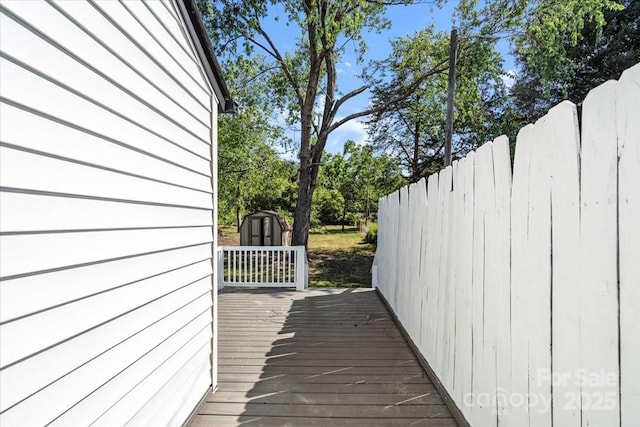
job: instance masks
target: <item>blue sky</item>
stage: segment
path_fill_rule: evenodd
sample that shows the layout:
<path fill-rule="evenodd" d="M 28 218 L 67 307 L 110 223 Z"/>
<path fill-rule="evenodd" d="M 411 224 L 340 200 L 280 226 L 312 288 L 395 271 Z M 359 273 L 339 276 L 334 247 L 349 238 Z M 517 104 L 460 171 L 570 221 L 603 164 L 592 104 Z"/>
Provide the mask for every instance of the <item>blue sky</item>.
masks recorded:
<path fill-rule="evenodd" d="M 369 48 L 364 65 L 357 63 L 355 54 L 348 49 L 338 66 L 338 81 L 339 89 L 344 93 L 361 85 L 360 81 L 355 77 L 368 60 L 386 58 L 391 49 L 389 40 L 396 38 L 404 37 L 430 25 L 435 24 L 437 30 L 448 33 L 452 29 L 454 9 L 458 2 L 453 0 L 446 3 L 441 9 L 432 4 L 416 4 L 404 6 L 392 6 L 387 8 L 387 16 L 392 23 L 392 28 L 379 34 L 373 33 L 365 33 L 365 39 Z M 331 134 L 327 143 L 326 150 L 332 153 L 341 152 L 345 141 L 351 139 L 359 143 L 365 143 L 367 139 L 366 129 L 363 123 L 357 120 L 352 120 L 335 131 Z M 284 26 L 283 19 L 278 22 L 267 22 L 265 26 L 280 49 L 284 51 L 294 48 L 294 35 L 298 35 L 298 29 Z M 340 111 L 341 116 L 360 111 L 367 106 L 369 99 L 367 93 L 363 93 L 345 104 Z M 505 42 L 500 42 L 499 47 L 505 57 L 505 69 L 513 69 L 513 62 L 507 53 L 508 47 Z M 299 138 L 299 132 L 288 132 L 289 136 L 295 139 Z M 278 14 L 285 15 L 275 7 L 272 11 L 273 16 Z"/>

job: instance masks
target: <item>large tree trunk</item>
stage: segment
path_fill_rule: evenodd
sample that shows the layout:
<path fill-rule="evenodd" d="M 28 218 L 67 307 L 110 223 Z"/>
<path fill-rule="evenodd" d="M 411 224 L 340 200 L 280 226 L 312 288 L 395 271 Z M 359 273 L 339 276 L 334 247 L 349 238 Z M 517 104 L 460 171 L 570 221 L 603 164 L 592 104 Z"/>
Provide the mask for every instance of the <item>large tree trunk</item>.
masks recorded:
<path fill-rule="evenodd" d="M 294 215 L 294 221 L 292 237 L 292 245 L 297 246 L 307 246 L 309 229 L 310 229 L 310 218 L 312 198 L 311 169 L 308 159 L 304 166 L 302 157 L 299 174 L 299 180 L 298 197 Z"/>
<path fill-rule="evenodd" d="M 309 133 L 309 142 L 307 146 L 311 148 L 305 153 L 302 149 L 305 145 L 304 141 L 301 137 L 300 167 L 299 176 L 298 198 L 294 214 L 294 220 L 292 236 L 292 245 L 296 245 L 307 246 L 310 227 L 310 218 L 312 201 L 324 149 L 327 137 L 323 135 L 318 139 L 312 148 L 310 144 L 310 131 Z"/>

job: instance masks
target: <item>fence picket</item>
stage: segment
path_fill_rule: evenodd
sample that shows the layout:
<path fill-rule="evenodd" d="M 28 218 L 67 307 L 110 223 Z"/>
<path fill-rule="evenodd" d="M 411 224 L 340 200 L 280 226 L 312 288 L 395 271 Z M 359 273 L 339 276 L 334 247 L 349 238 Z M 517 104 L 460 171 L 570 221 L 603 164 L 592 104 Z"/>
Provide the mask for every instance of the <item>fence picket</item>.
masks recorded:
<path fill-rule="evenodd" d="M 509 147 L 509 140 L 505 135 L 495 139 L 492 146 L 492 156 L 495 198 L 492 220 L 492 266 L 495 290 L 493 294 L 495 311 L 495 347 L 496 375 L 495 379 L 496 407 L 498 422 L 509 410 L 509 404 L 501 397 L 509 393 L 511 383 L 510 320 L 510 262 L 504 262 L 510 259 L 511 184 L 512 180 Z"/>
<path fill-rule="evenodd" d="M 527 333 L 530 315 L 527 307 L 529 288 L 526 283 L 529 273 L 528 216 L 522 213 L 529 211 L 529 190 L 531 185 L 530 166 L 531 153 L 535 137 L 533 125 L 528 125 L 521 129 L 517 136 L 512 186 L 511 215 L 511 326 L 511 394 L 523 397 L 517 404 L 512 404 L 509 411 L 504 418 L 505 425 L 528 425 L 528 416 L 524 397 L 528 392 L 528 349 L 529 341 Z"/>
<path fill-rule="evenodd" d="M 618 211 L 620 283 L 620 347 L 623 351 L 620 356 L 621 392 L 620 408 L 622 426 L 633 426 L 640 417 L 640 356 L 640 340 L 638 340 L 638 325 L 640 325 L 640 286 L 638 286 L 640 274 L 640 263 L 637 258 L 640 253 L 640 180 L 640 122 L 638 118 L 638 99 L 640 99 L 640 65 L 624 72 L 618 83 L 616 96 L 618 147 L 619 162 L 618 167 Z"/>
<path fill-rule="evenodd" d="M 575 362 L 579 360 L 580 336 L 579 320 L 580 306 L 581 283 L 580 262 L 580 208 L 579 203 L 580 191 L 579 160 L 580 140 L 576 108 L 571 102 L 564 102 L 550 110 L 549 115 L 555 116 L 558 122 L 566 124 L 554 128 L 554 155 L 551 159 L 552 248 L 553 268 L 552 275 L 552 311 L 554 315 L 552 327 L 552 363 L 554 374 L 563 373 L 571 373 L 575 368 Z M 580 393 L 580 388 L 575 380 L 556 384 L 553 391 L 553 407 L 566 409 L 553 412 L 553 424 L 565 426 L 580 426 L 580 413 L 572 398 Z"/>
<path fill-rule="evenodd" d="M 486 261 L 487 253 L 487 242 L 492 236 L 487 237 L 487 222 L 486 213 L 488 206 L 492 201 L 493 177 L 492 154 L 492 142 L 487 142 L 476 151 L 474 183 L 474 205 L 473 268 L 472 272 L 473 294 L 473 386 L 474 405 L 471 412 L 471 422 L 477 425 L 494 425 L 496 416 L 492 417 L 492 379 L 495 375 L 495 359 L 490 359 L 494 354 L 494 341 L 492 337 L 492 331 L 487 331 L 485 323 L 487 319 L 492 326 L 491 318 L 494 312 L 485 309 L 488 300 L 487 291 L 491 294 L 491 283 L 487 281 Z"/>
<path fill-rule="evenodd" d="M 590 333 L 581 335 L 581 366 L 591 373 L 602 371 L 614 378 L 612 386 L 585 386 L 587 394 L 602 393 L 613 398 L 613 402 L 618 408 L 618 296 L 617 257 L 617 172 L 618 157 L 616 113 L 616 81 L 609 81 L 590 92 L 583 103 L 581 162 L 580 226 L 583 275 L 581 282 L 581 297 L 580 329 Z M 593 425 L 619 425 L 619 414 L 615 411 L 603 411 L 590 402 L 586 402 L 581 409 L 583 422 Z"/>

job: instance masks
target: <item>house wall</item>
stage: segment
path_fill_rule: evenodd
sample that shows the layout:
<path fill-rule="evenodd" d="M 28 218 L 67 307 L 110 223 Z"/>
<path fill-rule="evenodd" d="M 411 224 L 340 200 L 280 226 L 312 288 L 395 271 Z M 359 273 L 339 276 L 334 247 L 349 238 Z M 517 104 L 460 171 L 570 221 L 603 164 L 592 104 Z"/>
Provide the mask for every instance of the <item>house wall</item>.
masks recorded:
<path fill-rule="evenodd" d="M 0 5 L 0 171 L 0 293 L 0 424 L 4 426 L 43 425 L 181 425 L 212 383 L 212 287 L 213 278 L 212 249 L 215 237 L 215 123 L 218 104 L 175 3 L 167 1 L 85 2 L 3 1 Z"/>
<path fill-rule="evenodd" d="M 565 101 L 551 109 L 543 118 L 519 131 L 512 174 L 508 140 L 503 136 L 487 143 L 446 169 L 379 200 L 379 230 L 374 283 L 393 309 L 418 348 L 472 426 L 636 426 L 640 417 L 640 343 L 638 339 L 640 296 L 640 152 L 640 64 L 624 72 L 619 81 L 609 81 L 591 91 L 582 104 L 581 130 L 575 105 Z"/>

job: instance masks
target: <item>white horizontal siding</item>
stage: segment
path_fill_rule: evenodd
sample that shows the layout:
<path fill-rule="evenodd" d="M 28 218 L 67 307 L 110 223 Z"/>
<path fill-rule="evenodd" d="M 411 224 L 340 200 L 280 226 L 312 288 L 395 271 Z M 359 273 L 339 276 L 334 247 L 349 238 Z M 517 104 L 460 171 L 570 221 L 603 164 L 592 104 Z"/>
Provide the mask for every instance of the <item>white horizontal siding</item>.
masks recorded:
<path fill-rule="evenodd" d="M 66 158 L 55 158 L 40 152 L 36 153 L 21 150 L 19 146 L 4 147 L 0 146 L 0 178 L 3 186 L 34 191 L 40 191 L 147 202 L 207 209 L 212 209 L 211 193 L 183 188 L 157 181 L 142 175 L 134 176 L 89 164 L 82 164 Z M 64 169 L 65 173 L 59 173 L 60 169 Z"/>
<path fill-rule="evenodd" d="M 191 151 L 202 156 L 208 156 L 207 142 L 187 126 L 197 126 L 196 131 L 206 126 L 195 121 L 188 122 L 186 126 L 175 120 L 164 111 L 158 108 L 150 97 L 144 98 L 127 87 L 136 87 L 131 84 L 124 86 L 128 81 L 128 74 L 113 76 L 105 74 L 101 68 L 94 67 L 67 49 L 62 50 L 64 45 L 56 40 L 34 34 L 33 30 L 5 16 L 1 23 L 3 36 L 18 38 L 32 48 L 26 50 L 16 46 L 9 45 L 2 53 L 13 62 L 25 68 L 32 69 L 34 74 L 46 75 L 47 79 L 53 80 L 73 91 L 78 92 L 98 103 L 115 110 L 142 127 L 151 128 L 171 141 L 178 141 Z M 83 37 L 79 29 L 77 37 Z M 57 13 L 54 9 L 52 13 Z"/>
<path fill-rule="evenodd" d="M 206 125 L 210 106 L 201 99 L 193 96 L 182 86 L 180 81 L 161 67 L 159 62 L 149 55 L 130 34 L 118 27 L 119 23 L 111 22 L 109 16 L 103 13 L 98 4 L 83 2 L 59 2 L 48 5 L 43 5 L 37 2 L 7 2 L 12 19 L 17 20 L 28 26 L 35 21 L 29 17 L 35 16 L 46 18 L 37 22 L 35 29 L 49 40 L 59 43 L 70 53 L 76 55 L 80 52 L 82 60 L 98 69 L 108 69 L 110 77 L 123 85 L 143 83 L 138 90 L 147 90 L 149 85 L 160 93 L 164 93 L 184 107 L 185 114 L 195 115 Z M 164 98 L 155 95 L 154 102 L 166 102 Z M 125 87 L 133 90 L 133 85 Z"/>
<path fill-rule="evenodd" d="M 208 280 L 202 279 L 191 284 L 185 283 L 184 287 L 162 295 L 156 299 L 125 314 L 64 342 L 48 351 L 32 355 L 22 363 L 16 364 L 7 368 L 0 373 L 0 378 L 15 385 L 0 397 L 1 406 L 3 410 L 17 404 L 34 392 L 55 384 L 62 377 L 60 374 L 62 370 L 68 373 L 74 372 L 85 363 L 94 359 L 119 346 L 123 339 L 128 339 L 160 321 L 178 310 L 189 311 L 196 310 L 206 300 L 205 295 Z M 47 366 L 57 366 L 56 370 L 47 370 Z"/>
<path fill-rule="evenodd" d="M 124 286 L 198 262 L 212 258 L 212 252 L 209 243 L 163 251 L 84 266 L 28 276 L 3 282 L 0 303 L 0 321 L 5 322 L 56 306 L 81 299 Z"/>
<path fill-rule="evenodd" d="M 171 2 L 58 2 L 33 1 L 0 3 L 0 206 L 2 210 L 0 224 L 0 425 L 122 425 L 180 425 L 211 384 L 212 294 L 213 271 L 212 248 L 215 237 L 214 146 L 216 100 L 179 15 Z"/>
<path fill-rule="evenodd" d="M 134 228 L 210 226 L 212 226 L 212 218 L 209 209 L 175 207 L 107 201 L 98 199 L 51 196 L 40 194 L 17 193 L 5 192 L 2 197 L 4 211 L 0 218 L 0 228 L 6 233 L 15 233 L 37 231 L 45 232 L 83 230 Z M 41 209 L 43 204 L 47 206 L 47 211 Z"/>
<path fill-rule="evenodd" d="M 70 123 L 59 121 L 50 116 L 45 120 L 36 111 L 29 111 L 14 105 L 0 104 L 0 112 L 4 117 L 6 124 L 0 131 L 0 139 L 6 143 L 53 155 L 59 156 L 102 167 L 115 168 L 124 173 L 143 175 L 149 178 L 192 189 L 211 192 L 211 179 L 207 174 L 197 173 L 169 158 L 163 158 L 160 151 L 153 152 L 143 151 L 138 147 L 105 137 L 97 135 L 88 134 L 86 129 L 76 128 Z M 35 120 L 39 120 L 39 127 L 28 126 Z M 118 158 L 118 164 L 114 165 L 111 159 Z M 90 146 L 90 150 L 85 149 Z"/>
<path fill-rule="evenodd" d="M 152 390 L 158 390 L 153 400 L 149 402 L 137 413 L 129 421 L 131 425 L 158 425 L 169 420 L 176 424 L 183 420 L 189 415 L 187 402 L 200 397 L 198 391 L 208 384 L 207 378 L 210 368 L 210 349 L 203 347 L 179 370 L 172 377 L 161 389 L 154 384 L 150 386 Z M 170 403 L 175 402 L 176 396 L 181 396 L 184 403 L 178 406 L 182 409 L 177 412 L 172 412 L 167 408 L 171 408 Z"/>
<path fill-rule="evenodd" d="M 152 129 L 139 126 L 115 110 L 110 110 L 85 97 L 80 93 L 73 93 L 67 88 L 54 83 L 14 63 L 3 58 L 0 62 L 0 82 L 3 100 L 7 103 L 16 105 L 23 109 L 27 108 L 43 118 L 38 120 L 50 120 L 63 121 L 72 126 L 81 128 L 85 132 L 127 144 L 165 159 L 181 164 L 197 173 L 206 175 L 210 174 L 210 165 L 208 160 L 184 149 L 163 137 Z M 73 113 L 80 110 L 82 114 Z"/>

